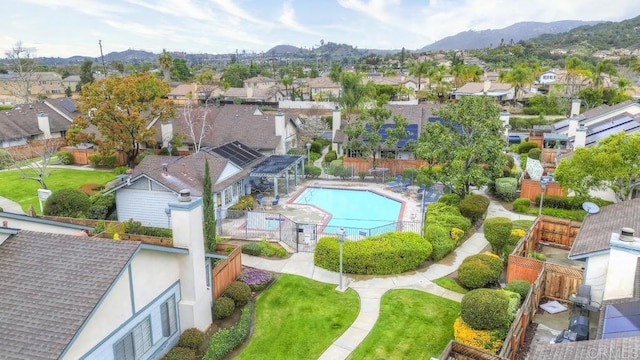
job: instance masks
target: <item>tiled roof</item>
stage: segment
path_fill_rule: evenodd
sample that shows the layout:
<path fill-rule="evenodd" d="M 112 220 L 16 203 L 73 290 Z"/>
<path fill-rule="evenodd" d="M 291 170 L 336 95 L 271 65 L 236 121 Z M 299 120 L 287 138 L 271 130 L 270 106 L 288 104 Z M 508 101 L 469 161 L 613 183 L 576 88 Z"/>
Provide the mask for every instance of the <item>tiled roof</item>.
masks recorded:
<path fill-rule="evenodd" d="M 183 135 L 185 144 L 193 144 L 194 142 L 190 134 L 190 128 L 185 119 L 184 106 L 175 106 L 175 116 L 171 119 L 173 128 L 173 133 Z M 201 144 L 203 146 L 212 146 L 217 145 L 214 143 L 212 131 L 214 120 L 220 111 L 220 108 L 210 104 L 210 105 L 206 107 L 206 123 L 204 129 L 205 136 L 204 137 Z M 190 119 L 193 121 L 194 135 L 198 140 L 203 129 L 202 125 L 202 121 L 204 117 L 205 110 L 204 106 L 191 108 Z M 156 130 L 154 137 L 157 143 L 162 143 L 162 140 L 161 121 L 157 121 L 152 125 Z"/>
<path fill-rule="evenodd" d="M 230 105 L 223 106 L 215 119 L 212 134 L 212 146 L 219 145 L 234 141 L 238 141 L 245 145 L 257 150 L 264 149 L 275 149 L 280 141 L 280 137 L 275 135 L 275 120 L 273 115 L 254 115 L 258 106 L 252 105 Z"/>
<path fill-rule="evenodd" d="M 26 231 L 20 231 L 0 245 L 0 358 L 5 359 L 57 359 L 139 247 L 139 242 L 101 239 Z"/>
<path fill-rule="evenodd" d="M 308 81 L 307 85 L 311 88 L 341 88 L 340 84 L 333 82 L 330 78 L 326 77 L 320 77 L 316 78 L 313 78 Z"/>
<path fill-rule="evenodd" d="M 484 82 L 468 82 L 461 87 L 456 90 L 455 93 L 462 94 L 471 94 L 482 93 L 484 90 Z M 501 91 L 507 91 L 513 88 L 511 85 L 506 83 L 498 83 L 492 82 L 489 87 L 488 92 Z"/>
<path fill-rule="evenodd" d="M 0 141 L 22 138 L 42 134 L 42 132 L 39 128 L 37 118 L 38 113 L 46 113 L 50 123 L 50 129 L 52 133 L 68 130 L 71 126 L 71 122 L 44 104 L 38 103 L 31 107 L 23 106 L 10 110 L 0 111 Z"/>
<path fill-rule="evenodd" d="M 187 94 L 195 92 L 196 88 L 195 84 L 181 84 L 171 90 L 167 95 L 168 96 L 186 96 Z"/>
<path fill-rule="evenodd" d="M 564 342 L 556 344 L 539 344 L 533 349 L 533 353 L 528 355 L 528 359 L 543 360 L 573 360 L 596 359 L 637 359 L 640 351 L 640 337 L 628 337 L 626 338 L 617 338 L 596 340 L 573 342 Z"/>
<path fill-rule="evenodd" d="M 581 257 L 588 254 L 609 249 L 609 245 L 611 237 L 611 233 L 620 232 L 622 227 L 630 227 L 640 231 L 640 198 L 602 207 L 599 213 L 585 218 L 579 232 L 569 253 L 569 257 Z"/>

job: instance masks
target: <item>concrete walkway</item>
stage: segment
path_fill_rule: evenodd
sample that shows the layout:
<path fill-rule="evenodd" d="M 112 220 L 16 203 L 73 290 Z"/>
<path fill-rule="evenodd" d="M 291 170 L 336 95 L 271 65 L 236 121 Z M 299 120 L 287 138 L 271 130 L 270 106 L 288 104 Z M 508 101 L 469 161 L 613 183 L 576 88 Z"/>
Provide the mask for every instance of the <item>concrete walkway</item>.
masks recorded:
<path fill-rule="evenodd" d="M 321 355 L 320 359 L 329 360 L 346 359 L 357 346 L 364 340 L 375 324 L 379 314 L 381 297 L 390 289 L 415 289 L 460 302 L 464 295 L 442 288 L 431 281 L 454 273 L 465 258 L 483 251 L 488 245 L 481 228 L 450 254 L 443 259 L 423 269 L 396 275 L 383 276 L 343 275 L 343 284 L 355 290 L 360 298 L 360 313 L 349 328 Z M 273 272 L 291 274 L 302 276 L 321 282 L 338 284 L 340 274 L 314 266 L 312 253 L 296 253 L 287 259 L 273 260 L 243 254 L 242 261 L 244 266 L 268 270 Z M 517 214 L 505 209 L 497 202 L 491 201 L 486 218 L 502 216 L 515 220 L 534 220 L 535 216 Z"/>
<path fill-rule="evenodd" d="M 19 204 L 9 199 L 2 197 L 0 197 L 0 207 L 3 211 L 12 213 L 21 214 L 25 214 L 25 212 L 24 212 Z"/>

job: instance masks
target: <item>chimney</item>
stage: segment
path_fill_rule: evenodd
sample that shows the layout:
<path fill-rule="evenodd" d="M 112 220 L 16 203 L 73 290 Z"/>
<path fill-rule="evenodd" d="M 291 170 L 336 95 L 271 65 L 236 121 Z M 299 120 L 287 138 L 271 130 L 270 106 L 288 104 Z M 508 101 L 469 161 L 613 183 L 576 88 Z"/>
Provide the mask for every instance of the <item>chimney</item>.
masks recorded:
<path fill-rule="evenodd" d="M 286 120 L 285 114 L 279 111 L 275 116 L 275 135 L 281 138 L 279 147 L 282 151 L 286 151 L 284 145 L 287 137 Z"/>
<path fill-rule="evenodd" d="M 573 144 L 574 148 L 581 148 L 586 146 L 586 138 L 588 129 L 584 125 L 580 125 L 576 130 L 576 132 Z"/>
<path fill-rule="evenodd" d="M 51 135 L 50 124 L 48 116 L 46 113 L 38 113 L 37 115 L 38 127 L 43 133 L 45 139 L 48 139 L 52 137 Z"/>
<path fill-rule="evenodd" d="M 246 97 L 249 99 L 253 98 L 253 88 L 251 86 L 247 86 L 246 89 Z"/>
<path fill-rule="evenodd" d="M 161 128 L 162 146 L 166 148 L 167 146 L 168 148 L 169 143 L 173 138 L 173 125 L 172 120 L 168 120 L 168 121 L 161 123 Z"/>
<path fill-rule="evenodd" d="M 335 136 L 337 129 L 338 131 L 341 127 L 341 112 L 339 107 L 337 106 L 336 105 L 332 113 L 332 142 L 335 138 Z M 332 150 L 337 151 L 337 144 L 333 143 L 335 144 L 332 144 Z"/>
<path fill-rule="evenodd" d="M 576 135 L 576 131 L 579 126 L 579 121 L 577 115 L 570 117 L 569 119 L 568 132 L 567 136 L 570 138 L 575 136 Z"/>
<path fill-rule="evenodd" d="M 570 117 L 572 117 L 580 115 L 580 110 L 581 100 L 577 98 L 575 98 L 571 100 Z"/>
<path fill-rule="evenodd" d="M 188 189 L 184 189 L 180 191 L 178 199 L 179 202 L 190 202 L 191 200 L 190 192 Z"/>
<path fill-rule="evenodd" d="M 483 84 L 483 93 L 487 93 L 490 90 L 491 86 L 491 81 L 489 80 L 485 80 Z"/>
<path fill-rule="evenodd" d="M 170 212 L 173 235 L 173 247 L 187 249 L 189 253 L 176 256 L 179 260 L 178 271 L 180 282 L 181 299 L 178 305 L 180 314 L 180 329 L 186 329 L 194 327 L 204 331 L 209 327 L 212 321 L 210 308 L 212 299 L 211 291 L 207 289 L 207 280 L 203 231 L 203 225 L 202 200 L 199 198 L 186 200 L 186 201 L 169 202 L 167 211 Z"/>
<path fill-rule="evenodd" d="M 508 141 L 509 123 L 510 117 L 510 113 L 506 111 L 501 111 L 500 114 L 499 118 L 501 121 L 504 128 L 504 136 L 507 141 Z"/>
<path fill-rule="evenodd" d="M 633 242 L 634 240 L 634 229 L 632 228 L 627 227 L 623 227 L 620 233 L 619 240 L 627 242 Z"/>

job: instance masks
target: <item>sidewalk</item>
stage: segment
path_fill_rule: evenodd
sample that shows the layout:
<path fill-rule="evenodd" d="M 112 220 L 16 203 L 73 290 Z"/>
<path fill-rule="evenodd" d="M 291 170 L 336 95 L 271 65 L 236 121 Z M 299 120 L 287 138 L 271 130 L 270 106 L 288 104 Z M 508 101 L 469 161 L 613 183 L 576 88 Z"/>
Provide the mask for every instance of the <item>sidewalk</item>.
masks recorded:
<path fill-rule="evenodd" d="M 385 292 L 392 289 L 413 289 L 423 291 L 455 301 L 460 301 L 464 295 L 442 288 L 431 281 L 454 273 L 465 258 L 483 251 L 488 245 L 481 228 L 445 258 L 423 269 L 398 275 L 378 276 L 354 275 L 343 275 L 343 283 L 357 292 L 360 298 L 360 311 L 358 316 L 352 324 L 322 355 L 320 359 L 327 360 L 346 359 L 357 346 L 361 343 L 371 330 L 377 320 L 380 309 L 380 301 Z M 314 266 L 312 253 L 296 253 L 287 259 L 279 260 L 271 260 L 242 254 L 242 265 L 276 272 L 303 276 L 321 282 L 338 284 L 340 274 Z M 503 208 L 499 203 L 492 201 L 489 206 L 487 217 L 503 216 L 515 220 L 521 219 L 534 220 L 534 216 L 513 213 Z"/>
<path fill-rule="evenodd" d="M 3 211 L 8 212 L 19 214 L 25 214 L 25 212 L 24 212 L 19 204 L 13 201 L 3 197 L 0 197 L 0 207 Z"/>

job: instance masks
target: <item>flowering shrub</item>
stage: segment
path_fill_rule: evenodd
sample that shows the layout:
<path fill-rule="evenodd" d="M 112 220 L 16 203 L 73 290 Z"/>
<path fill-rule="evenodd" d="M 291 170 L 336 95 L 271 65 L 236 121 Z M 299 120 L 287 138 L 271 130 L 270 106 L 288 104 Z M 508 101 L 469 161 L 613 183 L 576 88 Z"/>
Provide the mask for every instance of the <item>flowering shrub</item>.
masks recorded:
<path fill-rule="evenodd" d="M 522 229 L 513 229 L 511 232 L 511 236 L 521 238 L 526 234 L 526 231 Z"/>
<path fill-rule="evenodd" d="M 454 244 L 458 244 L 460 240 L 461 240 L 465 233 L 464 230 L 455 227 L 451 229 L 450 235 L 451 239 L 456 243 Z"/>
<path fill-rule="evenodd" d="M 256 269 L 244 269 L 240 276 L 240 280 L 248 285 L 254 291 L 258 291 L 264 289 L 273 279 L 273 274 L 267 271 Z"/>
<path fill-rule="evenodd" d="M 457 342 L 471 346 L 488 352 L 497 353 L 501 347 L 504 341 L 504 330 L 499 329 L 497 330 L 476 330 L 467 325 L 459 316 L 454 323 L 454 337 Z"/>

